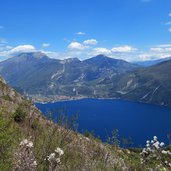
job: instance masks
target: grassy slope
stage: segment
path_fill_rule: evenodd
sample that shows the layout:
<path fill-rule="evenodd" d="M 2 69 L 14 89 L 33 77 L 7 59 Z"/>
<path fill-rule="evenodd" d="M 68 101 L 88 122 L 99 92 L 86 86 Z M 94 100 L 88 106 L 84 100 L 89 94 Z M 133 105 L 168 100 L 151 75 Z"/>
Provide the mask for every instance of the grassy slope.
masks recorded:
<path fill-rule="evenodd" d="M 141 150 L 126 150 L 128 149 L 123 150 L 118 147 L 107 144 L 104 144 L 97 140 L 92 137 L 88 138 L 67 128 L 58 126 L 52 122 L 47 120 L 43 117 L 38 109 L 30 102 L 25 100 L 17 93 L 6 85 L 2 79 L 0 79 L 0 131 L 0 170 L 5 171 L 11 170 L 14 163 L 13 156 L 15 152 L 18 148 L 18 144 L 22 139 L 30 137 L 34 144 L 34 153 L 38 163 L 38 170 L 48 170 L 46 161 L 43 159 L 48 155 L 53 152 L 56 147 L 61 147 L 64 151 L 64 155 L 61 162 L 60 170 L 75 171 L 97 171 L 110 171 L 131 170 L 129 171 L 138 170 L 146 170 L 150 167 L 152 168 L 156 168 L 156 164 L 161 163 L 156 161 L 151 163 L 143 165 L 140 164 L 139 151 Z"/>

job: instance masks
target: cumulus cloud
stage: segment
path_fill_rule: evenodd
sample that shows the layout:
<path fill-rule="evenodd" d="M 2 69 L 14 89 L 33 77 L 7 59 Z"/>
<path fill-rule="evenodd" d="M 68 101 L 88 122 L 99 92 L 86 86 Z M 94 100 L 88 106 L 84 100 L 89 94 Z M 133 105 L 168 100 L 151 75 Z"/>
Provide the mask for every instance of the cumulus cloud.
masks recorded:
<path fill-rule="evenodd" d="M 83 43 L 87 45 L 95 45 L 99 42 L 95 39 L 87 39 L 89 40 L 85 40 Z"/>
<path fill-rule="evenodd" d="M 111 54 L 111 50 L 106 48 L 101 47 L 99 48 L 94 48 L 93 50 L 93 54 L 96 55 L 100 54 L 109 55 Z"/>
<path fill-rule="evenodd" d="M 29 52 L 35 52 L 36 50 L 34 46 L 30 45 L 20 45 L 13 48 L 12 46 L 6 45 L 8 46 L 4 46 L 0 48 L 0 56 L 6 57 L 7 58 L 12 57 L 12 56 L 20 53 Z"/>
<path fill-rule="evenodd" d="M 86 35 L 86 33 L 80 31 L 80 32 L 75 33 L 78 35 Z"/>
<path fill-rule="evenodd" d="M 42 46 L 44 48 L 46 48 L 50 46 L 50 44 L 48 43 L 43 43 Z"/>
<path fill-rule="evenodd" d="M 153 60 L 160 59 L 164 58 L 171 57 L 171 44 L 161 44 L 163 45 L 158 45 L 154 47 L 152 47 L 147 51 L 143 53 L 141 53 L 136 57 L 140 60 L 145 60 L 143 61 L 148 60 Z"/>
<path fill-rule="evenodd" d="M 27 52 L 32 52 L 36 51 L 35 47 L 31 45 L 20 45 L 10 50 L 10 53 L 13 54 Z"/>
<path fill-rule="evenodd" d="M 134 47 L 128 45 L 120 46 L 116 46 L 112 48 L 100 47 L 93 47 L 91 43 L 86 43 L 84 42 L 89 40 L 85 40 L 85 41 L 81 43 L 76 41 L 71 42 L 68 46 L 68 48 L 64 51 L 58 51 L 60 52 L 55 51 L 51 51 L 43 50 L 42 52 L 48 55 L 49 57 L 59 59 L 63 59 L 77 57 L 83 60 L 84 59 L 95 56 L 101 54 L 103 54 L 107 56 L 119 59 L 121 59 L 129 61 L 133 61 L 148 60 L 159 59 L 171 56 L 171 44 L 160 44 L 152 47 L 145 51 L 143 51 Z M 11 57 L 17 54 L 25 52 L 34 52 L 39 51 L 32 45 L 21 45 L 14 47 L 5 44 L 1 44 L 0 47 L 0 56 L 7 58 Z"/>
<path fill-rule="evenodd" d="M 73 50 L 85 50 L 87 47 L 88 49 L 88 47 L 80 43 L 75 41 L 76 42 L 72 42 L 68 45 L 68 49 Z"/>
<path fill-rule="evenodd" d="M 110 50 L 115 53 L 128 53 L 136 51 L 137 49 L 133 47 L 125 45 L 126 46 L 122 46 L 114 47 Z"/>

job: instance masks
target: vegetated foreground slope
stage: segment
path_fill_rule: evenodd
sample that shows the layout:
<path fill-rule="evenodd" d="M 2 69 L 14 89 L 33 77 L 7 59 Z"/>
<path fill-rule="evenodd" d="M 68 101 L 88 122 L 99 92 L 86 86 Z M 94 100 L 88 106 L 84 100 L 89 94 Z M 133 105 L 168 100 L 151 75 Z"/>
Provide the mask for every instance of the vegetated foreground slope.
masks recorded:
<path fill-rule="evenodd" d="M 0 77 L 0 145 L 0 170 L 5 171 L 11 170 L 18 171 L 35 171 L 40 170 L 55 171 L 59 170 L 64 171 L 105 171 L 117 171 L 152 170 L 158 171 L 162 169 L 169 171 L 170 158 L 169 158 L 168 154 L 164 155 L 162 153 L 162 148 L 157 149 L 153 146 L 157 159 L 148 152 L 144 152 L 149 149 L 143 149 L 145 150 L 142 154 L 150 154 L 143 158 L 140 156 L 141 149 L 133 149 L 131 150 L 119 148 L 118 141 L 116 136 L 110 138 L 110 142 L 114 145 L 104 144 L 91 136 L 86 137 L 72 130 L 65 122 L 61 122 L 63 126 L 56 125 L 51 121 L 44 118 L 40 112 L 31 102 L 26 100 L 11 88 L 7 86 L 4 80 Z M 164 164 L 166 160 L 168 163 Z M 54 157 L 58 154 L 57 158 Z M 70 124 L 72 127 L 72 122 Z"/>
<path fill-rule="evenodd" d="M 117 169 L 122 170 L 127 167 L 125 162 L 118 156 L 113 152 L 109 146 L 103 144 L 92 138 L 87 138 L 73 131 L 65 125 L 62 127 L 55 124 L 51 121 L 46 120 L 39 111 L 31 102 L 27 101 L 15 91 L 7 86 L 4 80 L 0 77 L 0 108 L 1 106 L 0 116 L 0 170 L 4 171 L 11 170 L 14 168 L 16 164 L 20 165 L 15 157 L 16 152 L 20 147 L 20 142 L 24 139 L 30 139 L 34 144 L 33 148 L 33 152 L 35 156 L 37 163 L 37 170 L 49 170 L 49 166 L 48 162 L 44 160 L 47 156 L 51 154 L 57 147 L 61 148 L 64 152 L 63 158 L 61 159 L 61 163 L 58 169 L 61 170 L 81 171 L 82 170 L 110 170 Z"/>

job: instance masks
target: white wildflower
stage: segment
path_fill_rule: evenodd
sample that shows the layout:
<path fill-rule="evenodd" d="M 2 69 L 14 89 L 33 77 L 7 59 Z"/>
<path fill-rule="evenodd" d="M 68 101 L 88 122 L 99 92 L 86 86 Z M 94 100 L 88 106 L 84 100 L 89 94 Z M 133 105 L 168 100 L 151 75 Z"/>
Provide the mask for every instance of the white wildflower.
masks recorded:
<path fill-rule="evenodd" d="M 64 151 L 60 148 L 59 147 L 55 150 L 56 154 L 57 152 L 59 156 L 62 156 L 64 153 Z"/>
<path fill-rule="evenodd" d="M 165 145 L 162 141 L 160 144 L 161 148 L 162 147 Z"/>
<path fill-rule="evenodd" d="M 60 164 L 61 160 L 60 162 L 60 158 L 56 158 L 57 165 L 58 164 Z"/>
<path fill-rule="evenodd" d="M 168 164 L 168 161 L 163 162 L 166 164 Z"/>
<path fill-rule="evenodd" d="M 153 139 L 155 141 L 157 141 L 157 136 L 154 136 Z"/>
<path fill-rule="evenodd" d="M 26 139 L 24 139 L 24 140 L 20 142 L 20 146 L 24 146 L 24 145 L 28 144 L 29 141 Z"/>
<path fill-rule="evenodd" d="M 146 144 L 149 144 L 151 142 L 148 140 L 147 139 Z"/>
<path fill-rule="evenodd" d="M 49 162 L 49 170 L 56 170 L 57 168 L 61 163 L 61 157 L 64 153 L 64 151 L 60 148 L 59 147 L 55 149 L 55 153 L 51 153 L 47 158 Z"/>
<path fill-rule="evenodd" d="M 152 139 L 151 141 L 152 145 L 154 142 Z"/>
<path fill-rule="evenodd" d="M 29 141 L 27 145 L 26 146 L 30 148 L 34 147 L 33 146 L 33 142 Z"/>
<path fill-rule="evenodd" d="M 150 147 L 150 144 L 146 144 L 146 147 Z"/>
<path fill-rule="evenodd" d="M 164 154 L 168 154 L 168 152 L 164 150 L 163 149 L 161 153 Z"/>
<path fill-rule="evenodd" d="M 151 151 L 151 148 L 148 147 L 147 150 L 150 151 Z"/>
<path fill-rule="evenodd" d="M 159 145 L 160 144 L 157 140 L 153 145 L 156 149 L 159 149 L 160 148 Z"/>
<path fill-rule="evenodd" d="M 55 157 L 55 153 L 51 153 L 48 157 L 49 162 L 50 161 L 54 159 Z"/>
<path fill-rule="evenodd" d="M 37 166 L 37 161 L 34 161 L 33 164 L 35 166 Z"/>

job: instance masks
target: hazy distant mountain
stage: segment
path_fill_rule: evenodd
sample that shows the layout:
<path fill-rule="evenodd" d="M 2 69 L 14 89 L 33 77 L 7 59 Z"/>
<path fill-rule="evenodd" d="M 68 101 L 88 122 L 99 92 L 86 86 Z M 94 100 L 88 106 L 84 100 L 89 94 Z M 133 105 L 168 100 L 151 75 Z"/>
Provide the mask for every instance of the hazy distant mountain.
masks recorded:
<path fill-rule="evenodd" d="M 154 65 L 165 61 L 171 60 L 171 57 L 168 57 L 166 58 L 154 60 L 141 61 L 133 62 L 135 64 L 146 67 Z"/>
<path fill-rule="evenodd" d="M 123 98 L 137 101 L 141 101 L 145 102 L 158 104 L 167 105 L 171 106 L 171 61 L 166 61 L 150 67 L 149 67 L 137 70 L 133 72 L 126 74 L 122 75 L 118 80 L 117 85 L 118 90 L 116 91 L 119 91 L 121 95 L 120 97 Z"/>
<path fill-rule="evenodd" d="M 6 79 L 9 84 L 14 87 L 21 92 L 27 93 L 31 95 L 37 95 L 39 94 L 44 96 L 53 95 L 61 95 L 74 96 L 79 95 L 92 96 L 97 93 L 99 96 L 104 96 L 101 94 L 106 94 L 101 87 L 100 91 L 98 94 L 94 86 L 100 81 L 106 79 L 110 79 L 112 76 L 134 70 L 137 66 L 128 62 L 107 57 L 103 55 L 99 55 L 81 62 L 78 58 L 73 58 L 62 60 L 53 59 L 49 58 L 43 53 L 38 52 L 36 53 L 23 53 L 0 63 L 0 74 Z M 102 86 L 105 87 L 105 85 Z"/>

